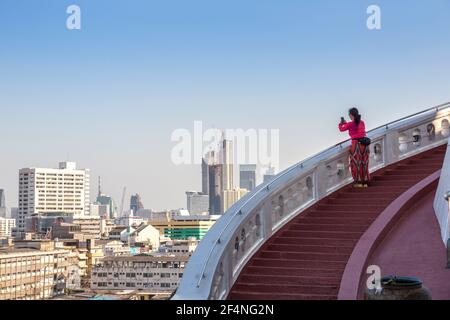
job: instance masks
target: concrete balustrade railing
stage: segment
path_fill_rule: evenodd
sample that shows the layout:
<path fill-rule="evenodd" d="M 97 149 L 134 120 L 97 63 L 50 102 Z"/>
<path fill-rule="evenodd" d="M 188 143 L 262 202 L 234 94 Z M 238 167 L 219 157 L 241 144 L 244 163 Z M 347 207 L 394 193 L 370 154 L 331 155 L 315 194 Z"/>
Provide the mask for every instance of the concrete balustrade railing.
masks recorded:
<path fill-rule="evenodd" d="M 450 148 L 447 148 L 441 173 L 438 186 L 435 197 L 433 205 L 434 209 L 440 228 L 441 233 L 441 237 L 445 245 L 449 248 L 450 228 L 449 222 L 450 212 Z M 450 261 L 449 264 L 450 267 Z"/>
<path fill-rule="evenodd" d="M 214 225 L 200 243 L 187 264 L 181 283 L 173 299 L 216 300 L 225 299 L 244 266 L 265 241 L 292 219 L 314 204 L 333 192 L 352 182 L 348 160 L 348 150 L 351 142 L 346 140 L 281 172 L 269 182 L 259 186 L 231 207 Z M 382 126 L 370 131 L 368 135 L 372 140 L 370 162 L 371 172 L 445 143 L 450 133 L 450 102 L 409 116 Z"/>

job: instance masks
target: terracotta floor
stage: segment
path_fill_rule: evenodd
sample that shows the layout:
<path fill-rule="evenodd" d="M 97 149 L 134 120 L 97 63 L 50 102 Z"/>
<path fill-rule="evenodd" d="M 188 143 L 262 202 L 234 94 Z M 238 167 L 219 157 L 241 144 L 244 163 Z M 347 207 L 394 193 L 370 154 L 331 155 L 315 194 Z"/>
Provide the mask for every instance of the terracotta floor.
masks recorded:
<path fill-rule="evenodd" d="M 439 225 L 434 213 L 433 207 L 434 191 L 427 195 L 406 214 L 401 219 L 379 246 L 369 260 L 370 264 L 374 264 L 380 266 L 382 275 L 414 276 L 420 278 L 424 284 L 431 292 L 433 300 L 446 299 L 450 299 L 450 269 L 446 269 L 446 249 L 444 244 L 440 237 Z"/>

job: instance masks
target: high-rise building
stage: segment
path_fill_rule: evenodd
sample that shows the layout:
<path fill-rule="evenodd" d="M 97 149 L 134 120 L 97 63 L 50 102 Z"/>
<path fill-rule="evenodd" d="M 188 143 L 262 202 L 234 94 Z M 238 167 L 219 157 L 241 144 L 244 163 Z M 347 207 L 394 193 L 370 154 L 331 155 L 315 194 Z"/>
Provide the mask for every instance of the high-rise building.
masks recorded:
<path fill-rule="evenodd" d="M 238 189 L 228 190 L 224 190 L 222 193 L 222 207 L 224 212 L 228 210 L 229 208 L 246 194 L 248 193 L 248 189 L 236 188 Z"/>
<path fill-rule="evenodd" d="M 209 194 L 209 172 L 208 165 L 209 167 L 207 160 L 204 158 L 202 158 L 202 163 L 201 167 L 202 173 L 202 193 L 205 194 Z"/>
<path fill-rule="evenodd" d="M 271 166 L 270 165 L 263 177 L 263 183 L 264 183 L 268 182 L 274 178 L 275 174 L 275 168 Z"/>
<path fill-rule="evenodd" d="M 76 215 L 88 215 L 90 208 L 90 180 L 89 169 L 76 169 L 76 162 L 61 162 L 58 169 L 44 168 L 24 168 L 19 171 L 19 212 L 18 231 L 21 233 L 25 232 L 25 222 L 27 217 L 33 214 L 57 212 L 64 212 Z"/>
<path fill-rule="evenodd" d="M 16 220 L 16 224 L 17 226 L 18 217 L 19 219 L 18 214 L 18 208 L 16 207 L 14 207 L 10 209 L 10 217 L 11 219 L 15 219 Z"/>
<path fill-rule="evenodd" d="M 107 207 L 108 212 L 106 218 L 112 219 L 116 218 L 115 209 L 115 205 L 113 200 L 112 197 L 102 193 L 101 186 L 101 179 L 102 178 L 98 177 L 98 194 L 96 200 L 96 204 L 104 206 L 108 206 Z M 104 216 L 102 215 L 100 214 L 100 216 Z M 99 210 L 101 210 L 100 207 Z"/>
<path fill-rule="evenodd" d="M 91 204 L 90 211 L 90 216 L 98 216 L 104 218 L 109 218 L 110 214 L 110 206 L 109 204 L 105 205 L 101 204 L 96 202 L 96 203 Z"/>
<path fill-rule="evenodd" d="M 114 201 L 113 201 L 112 197 L 109 196 L 104 194 L 101 194 L 97 196 L 96 202 L 101 205 L 109 207 L 108 208 L 108 214 L 107 218 L 112 219 L 116 218 L 115 211 Z"/>
<path fill-rule="evenodd" d="M 6 207 L 0 207 L 0 217 L 3 218 L 9 218 L 8 214 L 7 209 Z"/>
<path fill-rule="evenodd" d="M 134 194 L 136 195 L 132 195 L 130 199 L 130 209 L 133 210 L 133 213 L 137 213 L 139 210 L 144 209 L 144 206 L 141 200 L 141 198 L 139 194 Z"/>
<path fill-rule="evenodd" d="M 0 207 L 6 207 L 5 196 L 4 190 L 2 189 L 0 189 Z"/>
<path fill-rule="evenodd" d="M 214 165 L 209 165 L 209 206 L 210 214 L 214 215 L 223 214 L 222 207 L 222 200 L 221 200 L 223 188 L 223 176 L 222 169 L 223 171 L 223 166 L 219 164 Z"/>
<path fill-rule="evenodd" d="M 219 161 L 217 152 L 213 150 L 209 150 L 202 159 L 202 167 L 201 165 L 202 173 L 202 193 L 205 194 L 209 194 L 209 166 L 211 165 L 218 164 Z"/>
<path fill-rule="evenodd" d="M 224 139 L 221 146 L 221 153 L 222 175 L 222 190 L 230 190 L 234 188 L 233 179 L 233 146 L 232 141 Z"/>
<path fill-rule="evenodd" d="M 240 165 L 240 188 L 242 188 L 246 189 L 250 191 L 254 189 L 256 185 L 256 172 L 257 166 L 253 164 L 249 164 L 251 165 Z"/>
<path fill-rule="evenodd" d="M 195 215 L 204 214 L 209 212 L 209 195 L 193 191 L 188 191 L 186 192 L 187 200 L 187 209 L 191 215 Z"/>
<path fill-rule="evenodd" d="M 9 218 L 7 214 L 7 210 L 5 200 L 5 194 L 3 189 L 0 189 L 0 217 L 5 218 Z"/>

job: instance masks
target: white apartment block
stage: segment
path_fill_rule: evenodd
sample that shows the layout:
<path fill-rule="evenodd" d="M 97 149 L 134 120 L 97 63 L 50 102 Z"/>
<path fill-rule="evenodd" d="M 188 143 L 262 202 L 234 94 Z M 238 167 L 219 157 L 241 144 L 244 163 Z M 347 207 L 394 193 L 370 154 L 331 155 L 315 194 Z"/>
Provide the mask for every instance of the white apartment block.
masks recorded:
<path fill-rule="evenodd" d="M 25 221 L 27 216 L 36 213 L 64 212 L 76 215 L 88 215 L 90 208 L 90 184 L 89 169 L 77 169 L 75 162 L 61 162 L 58 169 L 42 168 L 24 168 L 19 171 L 19 197 L 18 220 L 17 228 L 20 233 L 25 232 Z"/>
<path fill-rule="evenodd" d="M 16 223 L 15 219 L 9 219 L 0 217 L 0 239 L 8 238 L 11 237 L 12 233 L 12 229 L 15 228 L 16 224 Z"/>
<path fill-rule="evenodd" d="M 184 269 L 189 257 L 188 255 L 181 256 L 167 255 L 146 255 L 125 256 L 106 257 L 100 265 L 94 267 L 91 278 L 91 289 L 96 290 L 136 290 L 140 289 L 155 292 L 172 292 L 177 288 L 182 277 Z"/>

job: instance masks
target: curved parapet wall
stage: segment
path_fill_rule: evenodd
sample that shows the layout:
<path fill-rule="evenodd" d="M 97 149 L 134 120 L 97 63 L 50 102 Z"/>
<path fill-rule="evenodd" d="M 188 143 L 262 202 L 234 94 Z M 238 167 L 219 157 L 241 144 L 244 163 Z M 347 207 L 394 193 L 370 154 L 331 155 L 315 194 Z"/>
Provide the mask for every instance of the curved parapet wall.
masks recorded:
<path fill-rule="evenodd" d="M 350 141 L 346 141 L 332 147 L 285 170 L 268 183 L 261 185 L 232 206 L 214 225 L 202 240 L 187 264 L 181 283 L 173 299 L 192 299 L 196 300 L 217 299 L 225 299 L 244 266 L 265 241 L 292 219 L 309 207 L 335 191 L 351 183 L 352 179 L 349 171 L 347 158 Z M 367 135 L 372 139 L 370 165 L 372 172 L 399 161 L 446 143 L 450 130 L 450 103 L 435 107 L 387 124 L 370 131 Z"/>
<path fill-rule="evenodd" d="M 446 246 L 450 235 L 449 224 L 449 201 L 450 199 L 446 199 L 447 194 L 450 190 L 450 148 L 447 149 L 441 173 L 441 177 L 436 193 L 433 206 L 440 228 L 442 240 Z"/>

